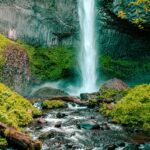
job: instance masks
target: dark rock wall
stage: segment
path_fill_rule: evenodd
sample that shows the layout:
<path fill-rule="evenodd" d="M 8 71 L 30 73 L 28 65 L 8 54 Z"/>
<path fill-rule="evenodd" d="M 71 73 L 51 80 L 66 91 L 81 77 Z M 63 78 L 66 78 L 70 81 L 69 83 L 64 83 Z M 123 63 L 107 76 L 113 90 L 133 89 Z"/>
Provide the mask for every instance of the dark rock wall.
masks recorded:
<path fill-rule="evenodd" d="M 115 4 L 113 3 L 112 2 L 112 7 L 110 6 L 111 4 L 110 2 L 108 6 L 107 0 L 106 1 L 102 0 L 98 0 L 97 3 L 98 12 L 97 15 L 97 29 L 99 34 L 98 37 L 98 46 L 101 53 L 106 54 L 112 55 L 116 57 L 126 57 L 126 56 L 131 54 L 132 52 L 135 53 L 135 51 L 141 51 L 142 54 L 147 53 L 145 54 L 149 53 L 150 47 L 150 41 L 149 43 L 150 35 L 150 31 L 148 31 L 142 30 L 135 26 L 127 20 L 125 20 L 118 18 L 116 14 L 113 12 L 115 8 L 113 8 Z"/>
<path fill-rule="evenodd" d="M 26 1 L 20 0 L 0 0 L 0 31 L 5 34 L 7 35 L 9 31 L 10 28 L 15 28 L 17 32 L 17 38 L 25 41 L 32 44 L 45 46 L 49 46 L 61 44 L 66 45 L 71 45 L 74 43 L 78 26 L 77 2 L 76 0 L 24 0 Z"/>

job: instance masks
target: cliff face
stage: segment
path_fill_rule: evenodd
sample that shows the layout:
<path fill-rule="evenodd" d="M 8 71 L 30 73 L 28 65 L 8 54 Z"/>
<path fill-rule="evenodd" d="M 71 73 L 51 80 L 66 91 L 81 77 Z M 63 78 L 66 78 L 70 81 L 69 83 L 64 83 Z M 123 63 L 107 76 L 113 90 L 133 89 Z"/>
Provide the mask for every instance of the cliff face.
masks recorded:
<path fill-rule="evenodd" d="M 56 45 L 60 44 L 67 45 L 72 45 L 74 42 L 75 37 L 78 26 L 77 1 L 78 0 L 24 0 L 26 1 L 20 0 L 0 0 L 0 31 L 5 34 L 7 35 L 9 31 L 9 29 L 13 28 L 16 29 L 17 34 L 17 38 L 25 41 L 32 44 L 46 46 Z"/>
<path fill-rule="evenodd" d="M 128 8 L 128 3 L 130 2 L 127 3 L 128 0 L 123 1 L 121 0 L 110 1 L 108 0 L 98 0 L 98 13 L 97 15 L 98 25 L 97 29 L 99 33 L 98 42 L 100 50 L 105 54 L 109 54 L 118 57 L 124 56 L 131 55 L 137 51 L 139 52 L 140 51 L 144 53 L 149 51 L 150 47 L 149 39 L 150 37 L 150 21 L 148 17 L 148 13 L 144 12 L 141 12 L 140 16 L 141 15 L 145 21 L 146 24 L 143 24 L 143 29 L 138 28 L 139 24 L 135 24 L 131 21 L 133 18 L 131 11 L 135 12 L 135 8 Z M 124 12 L 125 18 L 120 18 L 118 12 Z M 135 19 L 138 17 L 134 15 Z M 123 10 L 126 8 L 128 10 Z M 128 16 L 127 14 L 128 11 Z"/>
<path fill-rule="evenodd" d="M 135 12 L 137 4 L 132 5 L 128 8 L 129 0 L 96 0 L 97 4 L 97 26 L 96 28 L 98 49 L 100 53 L 98 57 L 104 57 L 99 59 L 99 71 L 101 68 L 104 74 L 108 74 L 112 77 L 129 78 L 134 77 L 144 71 L 144 73 L 148 74 L 148 81 L 150 81 L 150 76 L 149 78 L 150 70 L 150 51 L 149 53 L 150 45 L 150 28 L 149 11 L 145 12 L 143 8 L 148 10 L 149 4 L 145 7 L 145 6 L 138 11 L 142 11 L 138 16 Z M 50 47 L 54 45 L 59 46 L 73 46 L 78 47 L 79 37 L 79 23 L 77 3 L 78 0 L 20 0 L 0 0 L 0 33 L 4 33 L 6 35 L 10 35 L 8 31 L 12 31 L 16 30 L 17 35 L 17 39 L 22 40 L 30 44 L 38 46 L 46 46 Z M 38 54 L 39 60 L 35 57 L 36 61 L 40 61 L 41 55 Z M 106 59 L 105 56 L 109 56 L 111 57 Z M 36 47 L 36 52 L 39 53 L 37 49 Z M 139 15 L 141 19 L 137 18 Z M 51 60 L 53 63 L 53 56 Z M 134 12 L 132 15 L 132 9 Z M 136 69 L 141 71 L 135 71 Z M 46 65 L 49 67 L 50 65 Z"/>

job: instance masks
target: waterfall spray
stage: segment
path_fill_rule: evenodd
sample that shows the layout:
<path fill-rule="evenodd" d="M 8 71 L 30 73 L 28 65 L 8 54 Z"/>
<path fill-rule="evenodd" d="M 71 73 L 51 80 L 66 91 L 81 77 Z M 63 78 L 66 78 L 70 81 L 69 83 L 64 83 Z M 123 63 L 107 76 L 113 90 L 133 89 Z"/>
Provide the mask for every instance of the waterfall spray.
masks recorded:
<path fill-rule="evenodd" d="M 95 24 L 95 0 L 78 0 L 78 11 L 80 24 L 81 36 L 81 44 L 79 57 L 79 61 L 81 73 L 82 81 L 82 86 L 80 90 L 80 92 L 94 92 L 97 90 L 96 81 L 97 80 L 96 73 L 96 55 L 97 55 L 96 51 L 96 47 Z"/>

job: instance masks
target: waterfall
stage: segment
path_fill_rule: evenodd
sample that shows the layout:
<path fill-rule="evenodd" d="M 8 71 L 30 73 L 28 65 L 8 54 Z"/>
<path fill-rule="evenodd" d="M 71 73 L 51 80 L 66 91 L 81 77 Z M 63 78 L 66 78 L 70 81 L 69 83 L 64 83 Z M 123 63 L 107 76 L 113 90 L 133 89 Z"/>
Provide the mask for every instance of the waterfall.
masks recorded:
<path fill-rule="evenodd" d="M 79 58 L 79 63 L 81 72 L 82 82 L 82 86 L 80 91 L 81 93 L 88 92 L 94 92 L 97 90 L 96 81 L 97 80 L 96 73 L 96 59 L 97 59 L 96 55 L 97 55 L 96 49 L 96 45 L 95 24 L 95 0 L 78 0 L 78 11 L 80 24 L 81 36 L 80 34 L 81 40 Z"/>

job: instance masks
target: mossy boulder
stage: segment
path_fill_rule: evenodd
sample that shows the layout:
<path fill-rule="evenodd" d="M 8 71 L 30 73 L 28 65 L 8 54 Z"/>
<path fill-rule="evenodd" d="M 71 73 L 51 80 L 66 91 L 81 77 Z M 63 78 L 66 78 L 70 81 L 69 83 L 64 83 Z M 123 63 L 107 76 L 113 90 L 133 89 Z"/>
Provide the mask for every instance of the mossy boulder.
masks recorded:
<path fill-rule="evenodd" d="M 41 115 L 41 111 L 32 106 L 32 104 L 26 99 L 20 95 L 15 92 L 14 92 L 7 87 L 3 84 L 0 83 L 0 122 L 5 123 L 5 124 L 13 126 L 18 128 L 19 127 L 24 126 L 30 123 L 32 120 L 34 116 Z"/>
<path fill-rule="evenodd" d="M 115 102 L 119 100 L 127 93 L 128 89 L 128 88 L 127 84 L 123 82 L 123 81 L 116 78 L 112 79 L 111 79 L 107 81 L 107 82 L 102 85 L 99 91 L 99 95 L 98 98 L 102 101 L 111 102 Z"/>
<path fill-rule="evenodd" d="M 118 123 L 126 125 L 133 127 L 146 129 L 150 129 L 150 91 L 150 84 L 142 84 L 144 85 L 140 85 L 136 86 L 128 91 L 126 95 L 119 101 L 117 103 L 114 107 L 114 109 L 110 111 L 107 109 L 106 105 L 102 105 L 104 106 L 100 110 L 104 112 L 108 115 L 112 116 L 113 120 Z"/>
<path fill-rule="evenodd" d="M 45 100 L 42 104 L 42 108 L 45 109 L 50 109 L 61 108 L 65 107 L 65 102 L 61 100 Z"/>
<path fill-rule="evenodd" d="M 32 96 L 31 97 L 35 98 L 39 98 L 46 99 L 52 98 L 58 96 L 56 97 L 63 96 L 68 96 L 68 94 L 62 90 L 50 87 L 43 87 L 39 89 L 30 95 Z"/>

